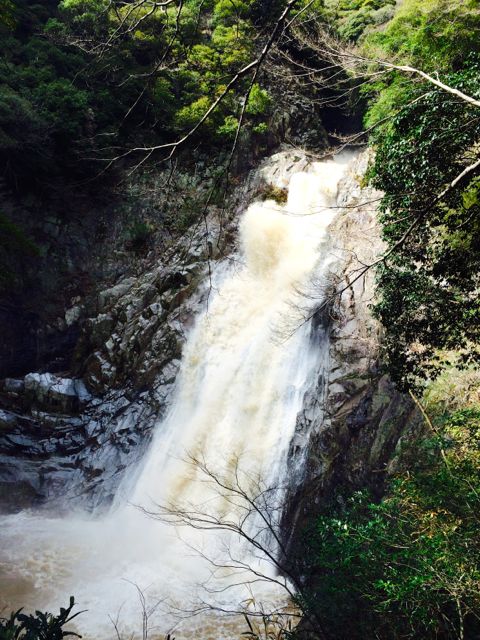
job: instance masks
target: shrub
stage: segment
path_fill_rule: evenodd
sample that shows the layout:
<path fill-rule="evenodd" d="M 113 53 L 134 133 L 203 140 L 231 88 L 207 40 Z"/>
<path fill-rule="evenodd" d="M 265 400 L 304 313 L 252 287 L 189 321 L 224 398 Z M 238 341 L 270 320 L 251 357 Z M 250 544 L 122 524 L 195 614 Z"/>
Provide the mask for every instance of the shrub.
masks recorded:
<path fill-rule="evenodd" d="M 272 101 L 270 96 L 266 90 L 261 88 L 258 84 L 255 83 L 251 90 L 246 108 L 246 112 L 251 115 L 263 115 L 269 112 Z"/>
<path fill-rule="evenodd" d="M 478 176 L 472 174 L 439 199 L 439 195 L 475 158 L 480 125 L 472 107 L 441 90 L 414 86 L 408 92 L 410 103 L 390 119 L 388 125 L 375 134 L 376 154 L 369 174 L 373 185 L 385 193 L 380 206 L 383 236 L 392 251 L 388 260 L 382 263 L 377 273 L 378 299 L 374 311 L 387 329 L 384 345 L 386 359 L 394 379 L 403 385 L 418 384 L 420 378 L 435 377 L 444 365 L 436 355 L 438 349 L 462 349 L 465 364 L 473 364 L 480 361 L 478 345 L 480 338 L 480 305 L 477 274 L 480 268 L 480 232 L 478 194 Z M 474 96 L 480 95 L 480 60 L 473 54 L 464 61 L 465 69 L 445 76 L 446 83 Z M 416 218 L 416 223 L 411 231 L 406 232 Z"/>
<path fill-rule="evenodd" d="M 480 636 L 480 543 L 478 536 L 478 517 L 480 503 L 480 406 L 455 412 L 437 420 L 434 435 L 421 443 L 418 468 L 395 478 L 382 502 L 376 504 L 365 490 L 350 495 L 342 507 L 337 506 L 317 520 L 308 540 L 308 570 L 313 587 L 307 606 L 316 610 L 337 640 L 350 638 L 366 640 L 374 637 L 382 640 L 411 639 L 433 640 L 437 638 L 473 640 Z"/>
<path fill-rule="evenodd" d="M 143 253 L 148 249 L 153 235 L 155 231 L 155 227 L 150 222 L 144 221 L 136 221 L 128 227 L 127 232 L 128 238 L 126 244 L 127 249 L 137 254 Z"/>
<path fill-rule="evenodd" d="M 276 203 L 281 205 L 286 204 L 288 197 L 288 189 L 279 187 L 270 184 L 266 184 L 261 190 L 257 197 L 261 198 L 263 200 L 274 200 Z"/>
<path fill-rule="evenodd" d="M 61 640 L 66 637 L 71 636 L 81 638 L 81 636 L 74 632 L 66 630 L 63 627 L 83 612 L 78 612 L 72 615 L 71 613 L 75 603 L 72 595 L 68 608 L 60 608 L 60 612 L 57 616 L 47 612 L 45 613 L 37 610 L 34 615 L 23 614 L 21 609 L 11 614 L 9 618 L 0 618 L 0 640 Z"/>

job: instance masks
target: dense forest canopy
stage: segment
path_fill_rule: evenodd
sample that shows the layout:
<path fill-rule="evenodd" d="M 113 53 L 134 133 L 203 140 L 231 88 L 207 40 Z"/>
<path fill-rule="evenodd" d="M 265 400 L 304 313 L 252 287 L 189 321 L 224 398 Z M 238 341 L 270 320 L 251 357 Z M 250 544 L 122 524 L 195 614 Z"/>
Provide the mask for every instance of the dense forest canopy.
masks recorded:
<path fill-rule="evenodd" d="M 73 1 L 38 3 L 23 1 L 4 7 L 1 40 L 5 54 L 1 74 L 1 161 L 5 178 L 13 188 L 22 188 L 48 184 L 58 176 L 70 180 L 93 175 L 104 167 L 104 163 L 129 148 L 171 142 L 191 129 L 225 88 L 232 76 L 252 59 L 259 34 L 274 19 L 274 15 L 263 16 L 258 3 L 200 2 L 193 0 L 180 3 Z M 245 82 L 240 82 L 233 92 L 228 93 L 206 122 L 200 135 L 212 145 L 226 143 L 235 133 L 239 107 L 239 97 L 245 89 Z M 258 135 L 265 133 L 264 114 L 268 113 L 270 102 L 267 92 L 255 83 L 251 90 L 247 110 L 248 126 Z"/>

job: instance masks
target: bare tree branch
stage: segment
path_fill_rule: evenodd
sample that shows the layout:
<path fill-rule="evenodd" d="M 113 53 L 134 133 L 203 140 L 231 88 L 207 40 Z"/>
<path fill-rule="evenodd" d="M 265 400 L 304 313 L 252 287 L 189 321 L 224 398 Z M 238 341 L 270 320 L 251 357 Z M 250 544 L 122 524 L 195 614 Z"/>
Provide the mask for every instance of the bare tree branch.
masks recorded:
<path fill-rule="evenodd" d="M 251 588 L 254 584 L 267 583 L 277 586 L 287 595 L 292 603 L 298 600 L 297 596 L 302 593 L 303 584 L 287 557 L 280 531 L 283 506 L 281 498 L 282 492 L 279 488 L 266 486 L 261 478 L 241 470 L 237 459 L 227 475 L 212 468 L 203 457 L 188 456 L 186 461 L 200 475 L 201 481 L 212 487 L 215 495 L 233 508 L 227 515 L 222 508 L 217 512 L 215 502 L 210 500 L 197 504 L 172 504 L 156 505 L 153 509 L 139 508 L 148 516 L 170 525 L 206 531 L 227 532 L 233 535 L 233 539 L 246 542 L 250 551 L 249 558 L 240 558 L 229 543 L 224 549 L 225 560 L 219 560 L 210 556 L 193 544 L 182 539 L 185 544 L 209 564 L 212 569 L 209 580 L 203 584 L 204 591 L 211 594 L 219 594 L 238 586 Z M 310 619 L 319 639 L 327 637 L 314 611 L 302 610 L 300 614 L 294 611 L 294 618 L 302 617 Z M 221 584 L 217 587 L 208 583 L 216 579 L 219 571 L 225 579 L 225 571 L 230 571 L 227 584 Z M 192 609 L 195 613 L 206 608 L 211 610 L 225 612 L 214 604 L 202 602 L 200 607 Z M 275 570 L 276 576 L 266 572 L 259 566 L 251 564 L 253 560 L 259 560 Z M 245 609 L 241 607 L 228 613 L 246 613 Z"/>

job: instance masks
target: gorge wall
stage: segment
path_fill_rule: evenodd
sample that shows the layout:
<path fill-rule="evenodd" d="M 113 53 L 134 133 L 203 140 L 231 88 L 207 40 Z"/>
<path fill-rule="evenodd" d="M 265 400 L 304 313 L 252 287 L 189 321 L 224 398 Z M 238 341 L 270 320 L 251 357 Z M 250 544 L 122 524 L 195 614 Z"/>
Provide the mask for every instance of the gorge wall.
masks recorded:
<path fill-rule="evenodd" d="M 100 511 L 109 508 L 128 468 L 131 478 L 151 439 L 153 427 L 167 413 L 186 335 L 198 310 L 208 304 L 211 284 L 209 274 L 212 261 L 233 253 L 238 213 L 262 191 L 285 189 L 292 175 L 307 168 L 313 159 L 303 152 L 283 151 L 265 161 L 237 190 L 231 217 L 212 214 L 173 244 L 158 264 L 135 276 L 124 278 L 98 293 L 95 312 L 83 320 L 72 369 L 66 373 L 32 372 L 20 378 L 7 378 L 1 382 L 0 445 L 0 503 L 7 512 L 36 506 L 57 512 L 77 507 Z M 361 265 L 371 263 L 382 249 L 374 211 L 378 194 L 359 186 L 369 158 L 365 152 L 350 162 L 349 172 L 339 185 L 336 206 L 341 211 L 329 228 L 331 267 L 321 282 L 311 282 L 302 297 L 322 300 L 312 324 L 311 348 L 324 350 L 327 367 L 313 376 L 299 414 L 289 457 L 294 462 L 285 517 L 286 536 L 299 527 L 315 512 L 316 505 L 333 496 L 338 486 L 358 487 L 367 485 L 380 494 L 383 480 L 397 468 L 403 443 L 416 436 L 422 425 L 409 400 L 397 391 L 380 367 L 381 329 L 368 311 L 373 294 L 373 271 L 352 282 Z M 345 290 L 341 296 L 328 297 L 333 285 Z"/>
<path fill-rule="evenodd" d="M 177 371 L 185 334 L 209 289 L 204 277 L 208 262 L 231 250 L 236 220 L 221 228 L 220 220 L 213 218 L 183 236 L 155 268 L 136 277 L 125 278 L 97 295 L 97 315 L 84 320 L 72 372 L 65 375 L 32 372 L 22 379 L 6 378 L 2 383 L 2 428 L 0 434 L 2 502 L 5 508 L 18 508 L 41 503 L 60 494 L 67 500 L 85 500 L 97 505 L 112 498 L 121 471 L 141 458 L 154 422 L 164 414 Z M 306 455 L 306 477 L 313 482 L 315 496 L 337 482 L 367 483 L 391 470 L 396 445 L 409 431 L 411 404 L 393 388 L 387 377 L 380 372 L 379 353 L 381 331 L 367 309 L 373 295 L 373 272 L 348 285 L 362 263 L 371 262 L 382 248 L 375 219 L 375 194 L 358 186 L 368 159 L 365 153 L 354 163 L 350 176 L 340 185 L 338 205 L 347 207 L 333 223 L 330 232 L 334 239 L 332 248 L 344 273 L 336 277 L 347 290 L 316 315 L 315 324 L 329 335 L 330 365 L 328 380 L 321 379 L 306 398 L 304 410 L 300 417 L 291 455 Z M 237 195 L 237 211 L 265 185 L 275 182 L 287 186 L 289 175 L 308 165 L 308 157 L 296 152 L 284 152 L 267 161 L 250 176 Z"/>
<path fill-rule="evenodd" d="M 369 158 L 369 151 L 360 154 L 353 163 L 352 170 L 339 186 L 338 206 L 345 207 L 331 225 L 332 249 L 338 260 L 332 285 L 341 295 L 332 296 L 315 314 L 312 341 L 319 348 L 327 342 L 329 362 L 326 376 L 320 375 L 305 398 L 303 411 L 298 416 L 296 434 L 291 447 L 291 457 L 302 459 L 302 472 L 297 483 L 292 484 L 284 516 L 285 537 L 291 543 L 324 504 L 341 498 L 341 493 L 368 487 L 375 496 L 381 497 L 386 479 L 402 469 L 408 449 L 424 430 L 423 419 L 409 397 L 398 390 L 383 369 L 381 359 L 382 327 L 372 315 L 370 307 L 374 299 L 375 272 L 373 268 L 363 273 L 364 266 L 374 263 L 383 250 L 376 209 L 380 193 L 361 186 Z"/>

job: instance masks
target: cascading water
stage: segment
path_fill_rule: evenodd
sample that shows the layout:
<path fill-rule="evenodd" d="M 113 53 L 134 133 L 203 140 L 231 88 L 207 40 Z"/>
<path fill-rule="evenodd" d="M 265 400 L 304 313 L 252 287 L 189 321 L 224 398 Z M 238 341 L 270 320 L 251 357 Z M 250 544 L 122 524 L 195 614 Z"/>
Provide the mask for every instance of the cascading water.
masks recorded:
<path fill-rule="evenodd" d="M 307 171 L 292 174 L 286 206 L 270 201 L 251 205 L 240 222 L 240 261 L 219 263 L 214 270 L 210 303 L 196 324 L 185 347 L 175 400 L 168 418 L 158 426 L 147 459 L 135 482 L 127 478 L 109 515 L 97 519 L 80 514 L 57 519 L 27 512 L 1 518 L 0 567 L 5 605 L 57 609 L 73 594 L 82 609 L 89 609 L 78 621 L 83 633 L 97 638 L 114 636 L 109 616 L 135 631 L 141 624 L 134 584 L 142 591 L 154 610 L 158 633 L 167 631 L 174 621 L 165 604 L 184 611 L 195 606 L 195 597 L 202 598 L 201 584 L 211 584 L 212 560 L 220 560 L 225 550 L 269 575 L 272 570 L 248 548 L 225 538 L 225 532 L 195 530 L 179 531 L 145 515 L 138 505 L 154 513 L 159 505 L 177 507 L 227 521 L 234 519 L 237 508 L 225 491 L 206 482 L 201 469 L 184 458 L 188 457 L 203 461 L 228 484 L 242 478 L 242 486 L 248 494 L 259 477 L 266 486 L 283 484 L 288 478 L 288 451 L 304 396 L 325 352 L 311 347 L 311 328 L 297 308 L 298 293 L 313 277 L 326 272 L 332 261 L 328 248 L 328 227 L 334 217 L 337 184 L 349 166 L 347 161 L 312 162 Z M 213 590 L 220 608 L 234 608 L 249 595 L 241 586 Z M 208 637 L 221 637 L 221 624 L 209 632 L 202 621 L 195 633 Z M 282 339 L 283 319 L 299 328 L 287 339 Z M 223 571 L 223 583 L 239 582 L 229 571 Z M 281 597 L 264 592 L 264 597 Z"/>

